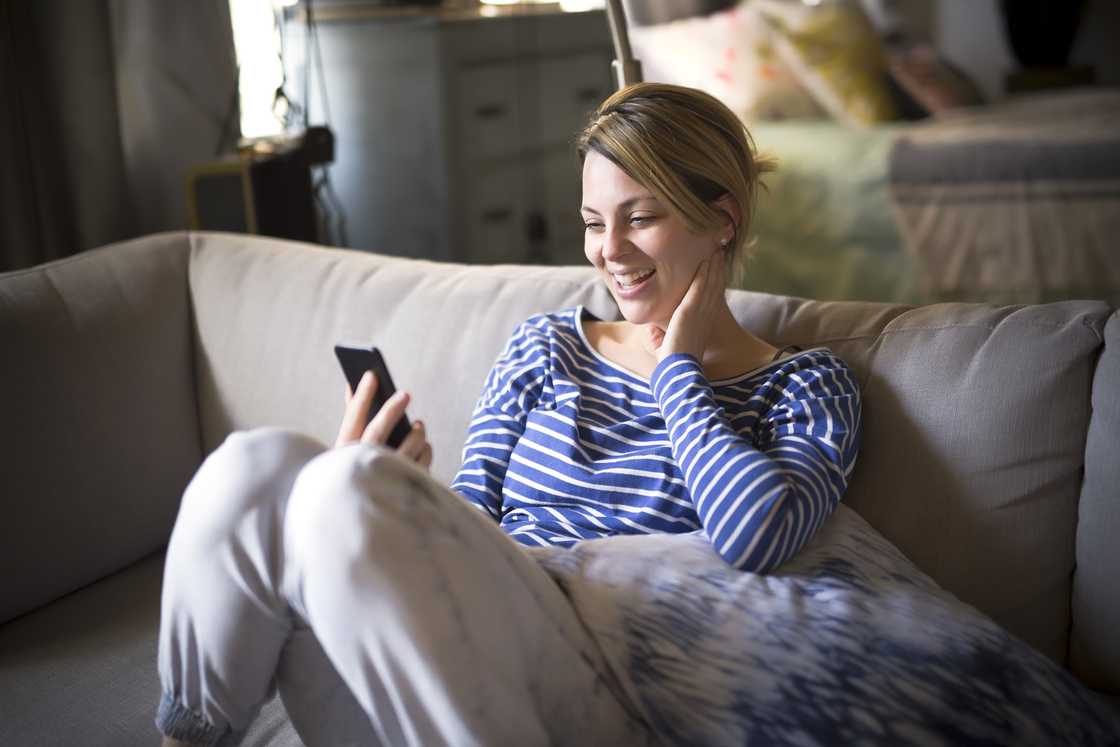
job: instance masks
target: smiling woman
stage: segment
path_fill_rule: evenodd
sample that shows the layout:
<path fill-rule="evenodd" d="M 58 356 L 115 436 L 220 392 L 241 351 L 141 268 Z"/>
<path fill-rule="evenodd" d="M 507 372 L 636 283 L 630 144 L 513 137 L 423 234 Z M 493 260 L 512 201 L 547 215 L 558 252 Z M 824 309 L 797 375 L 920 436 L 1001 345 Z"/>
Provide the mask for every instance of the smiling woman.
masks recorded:
<path fill-rule="evenodd" d="M 584 250 L 589 261 L 601 272 L 626 321 L 609 330 L 589 325 L 589 336 L 596 340 L 603 332 L 630 361 L 646 356 L 639 369 L 650 369 L 674 351 L 691 353 L 709 372 L 735 373 L 757 367 L 775 350 L 739 326 L 722 299 L 727 276 L 743 265 L 750 243 L 749 232 L 760 176 L 774 168 L 771 161 L 757 154 L 743 125 L 721 102 L 697 90 L 649 83 L 626 88 L 604 101 L 579 139 L 578 150 L 583 166 L 583 215 L 586 229 Z M 701 312 L 686 334 L 677 334 L 667 346 L 664 341 L 673 316 L 692 287 Z M 684 305 L 681 323 L 696 315 L 684 314 L 693 304 Z"/>
<path fill-rule="evenodd" d="M 373 381 L 349 399 L 334 450 L 298 434 L 269 430 L 235 434 L 208 458 L 186 492 L 167 556 L 160 644 L 161 702 L 156 723 L 166 736 L 210 745 L 246 729 L 275 675 L 278 653 L 309 630 L 322 648 L 318 673 L 281 684 L 285 703 L 317 705 L 293 721 L 308 745 L 365 741 L 371 724 L 383 743 L 420 744 L 654 743 L 651 713 L 643 709 L 642 674 L 605 657 L 642 646 L 625 624 L 596 635 L 584 624 L 555 568 L 585 542 L 632 540 L 642 552 L 654 535 L 683 535 L 724 574 L 772 572 L 797 555 L 836 510 L 853 470 L 860 444 L 860 393 L 851 370 L 830 350 L 780 351 L 736 324 L 724 295 L 727 265 L 745 248 L 758 178 L 770 165 L 755 155 L 736 118 L 710 96 L 688 89 L 640 83 L 607 99 L 581 139 L 586 256 L 606 281 L 625 320 L 601 323 L 580 306 L 535 315 L 519 324 L 485 380 L 450 489 L 430 478 L 431 448 L 419 422 L 399 450 L 385 447 L 386 436 L 409 403 L 406 389 L 364 429 Z M 730 636 L 719 644 L 731 652 L 742 643 Z M 338 717 L 321 717 L 328 700 Z M 709 693 L 722 702 L 726 687 Z"/>

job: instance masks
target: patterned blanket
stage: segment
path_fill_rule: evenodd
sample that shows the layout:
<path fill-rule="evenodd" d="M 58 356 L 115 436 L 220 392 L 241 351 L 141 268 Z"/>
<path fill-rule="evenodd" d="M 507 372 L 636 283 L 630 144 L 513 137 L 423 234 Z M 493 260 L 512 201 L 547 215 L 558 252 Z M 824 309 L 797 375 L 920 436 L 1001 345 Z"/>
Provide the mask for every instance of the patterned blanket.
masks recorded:
<path fill-rule="evenodd" d="M 722 562 L 701 533 L 615 537 L 581 543 L 569 550 L 532 548 L 531 552 L 562 588 L 601 647 L 624 691 L 668 745 L 821 744 L 885 744 L 1102 745 L 1120 743 L 1120 716 L 1062 668 L 938 586 L 855 513 L 842 505 L 807 547 L 777 572 L 767 576 L 736 572 Z"/>

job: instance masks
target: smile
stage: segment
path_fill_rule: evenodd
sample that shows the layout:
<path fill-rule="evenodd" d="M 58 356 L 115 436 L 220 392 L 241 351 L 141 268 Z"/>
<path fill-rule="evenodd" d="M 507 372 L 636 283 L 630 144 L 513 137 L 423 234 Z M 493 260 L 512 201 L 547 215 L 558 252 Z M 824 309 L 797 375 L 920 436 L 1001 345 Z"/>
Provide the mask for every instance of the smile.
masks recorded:
<path fill-rule="evenodd" d="M 634 273 L 620 274 L 612 274 L 616 290 L 622 295 L 626 297 L 632 296 L 644 287 L 655 273 L 654 268 Z"/>
<path fill-rule="evenodd" d="M 625 274 L 614 274 L 613 276 L 621 287 L 630 288 L 639 284 L 653 274 L 656 270 L 649 269 L 647 270 Z"/>

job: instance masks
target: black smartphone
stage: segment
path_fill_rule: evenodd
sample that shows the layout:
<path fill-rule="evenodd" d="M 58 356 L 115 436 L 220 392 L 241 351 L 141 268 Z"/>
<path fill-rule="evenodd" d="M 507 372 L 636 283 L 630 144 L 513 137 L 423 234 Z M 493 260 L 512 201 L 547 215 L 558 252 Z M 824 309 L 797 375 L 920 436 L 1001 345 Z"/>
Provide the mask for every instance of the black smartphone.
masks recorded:
<path fill-rule="evenodd" d="M 382 355 L 377 347 L 362 347 L 338 344 L 333 348 L 352 391 L 356 393 L 360 380 L 366 371 L 374 371 L 378 384 L 365 425 L 367 425 L 396 390 Z M 392 448 L 398 448 L 412 428 L 406 414 L 402 414 L 389 435 L 387 443 Z"/>

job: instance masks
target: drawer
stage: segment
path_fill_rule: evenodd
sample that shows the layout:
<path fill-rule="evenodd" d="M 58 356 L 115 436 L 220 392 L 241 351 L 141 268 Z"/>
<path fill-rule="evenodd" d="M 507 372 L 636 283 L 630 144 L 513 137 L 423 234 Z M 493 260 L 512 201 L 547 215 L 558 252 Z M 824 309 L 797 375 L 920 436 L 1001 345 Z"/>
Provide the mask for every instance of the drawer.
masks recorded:
<path fill-rule="evenodd" d="M 543 179 L 546 216 L 549 240 L 549 262 L 553 264 L 579 265 L 587 262 L 583 252 L 584 226 L 579 210 L 581 203 L 581 175 L 577 158 L 573 150 L 551 153 L 538 161 Z"/>
<path fill-rule="evenodd" d="M 463 261 L 473 263 L 517 263 L 525 261 L 529 248 L 527 229 L 528 201 L 523 189 L 524 169 L 520 163 L 512 164 L 469 175 L 465 181 L 463 219 L 467 243 L 455 254 Z"/>
<path fill-rule="evenodd" d="M 518 84 L 518 70 L 516 64 L 496 64 L 464 68 L 457 75 L 457 119 L 453 125 L 459 128 L 460 147 L 467 159 L 476 160 L 513 155 L 519 151 L 521 119 L 519 115 Z"/>
<path fill-rule="evenodd" d="M 536 106 L 539 123 L 536 141 L 543 145 L 557 145 L 574 142 L 579 133 L 587 123 L 589 115 L 613 90 L 610 74 L 610 60 L 606 54 L 599 52 L 587 52 L 568 56 L 541 59 L 537 67 Z"/>

